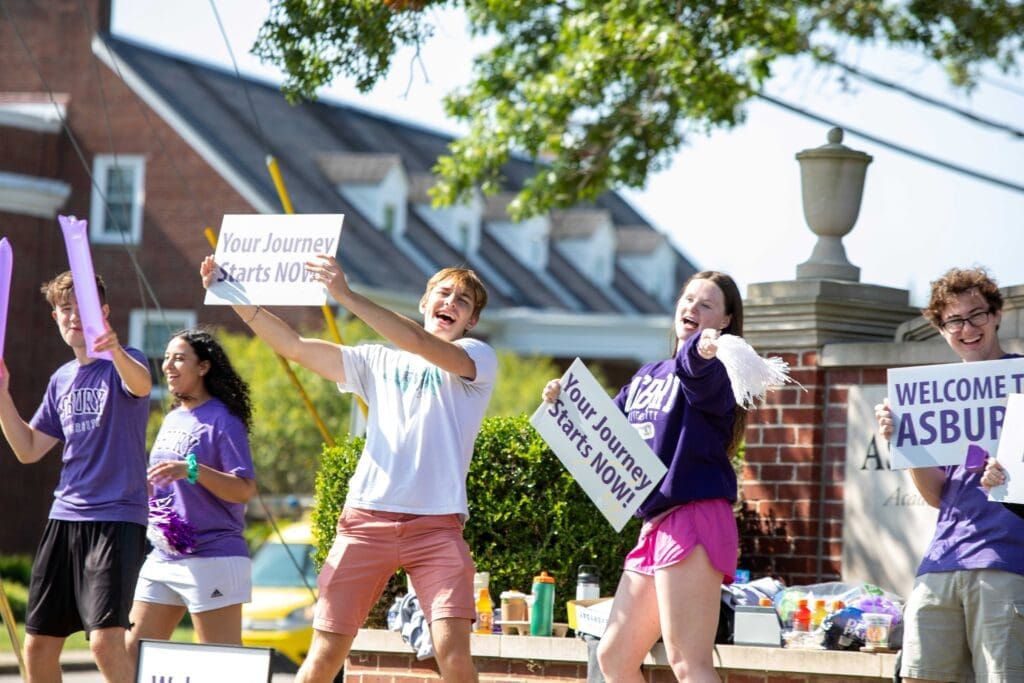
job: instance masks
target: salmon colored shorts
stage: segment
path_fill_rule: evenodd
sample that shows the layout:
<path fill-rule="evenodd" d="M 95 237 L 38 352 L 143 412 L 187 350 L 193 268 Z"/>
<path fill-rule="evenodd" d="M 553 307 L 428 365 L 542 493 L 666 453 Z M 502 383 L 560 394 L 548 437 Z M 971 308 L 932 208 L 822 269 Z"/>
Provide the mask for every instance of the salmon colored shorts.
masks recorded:
<path fill-rule="evenodd" d="M 709 499 L 694 501 L 671 509 L 666 513 L 643 524 L 637 544 L 625 559 L 624 569 L 652 576 L 656 570 L 678 563 L 685 559 L 697 545 L 703 546 L 712 566 L 723 574 L 723 583 L 732 583 L 737 565 L 738 547 L 738 532 L 731 504 L 726 499 Z"/>
<path fill-rule="evenodd" d="M 398 568 L 405 568 L 416 591 L 428 623 L 441 618 L 475 619 L 475 604 L 472 592 L 475 568 L 463 535 L 463 524 L 459 515 L 417 515 L 367 510 L 346 507 L 339 518 L 336 538 L 318 578 L 319 595 L 313 625 L 316 630 L 354 636 Z"/>

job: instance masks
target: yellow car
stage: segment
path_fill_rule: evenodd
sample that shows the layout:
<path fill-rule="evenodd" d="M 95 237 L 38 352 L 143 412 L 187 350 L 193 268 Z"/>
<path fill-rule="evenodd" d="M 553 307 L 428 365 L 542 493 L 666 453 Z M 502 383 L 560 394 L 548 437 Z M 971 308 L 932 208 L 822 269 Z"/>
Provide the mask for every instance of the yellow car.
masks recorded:
<path fill-rule="evenodd" d="M 313 610 L 316 597 L 316 572 L 312 559 L 314 544 L 310 524 L 306 522 L 298 522 L 281 529 L 281 535 L 272 534 L 253 556 L 252 565 L 253 600 L 242 607 L 242 641 L 246 646 L 274 648 L 298 667 L 307 655 L 312 635 Z"/>

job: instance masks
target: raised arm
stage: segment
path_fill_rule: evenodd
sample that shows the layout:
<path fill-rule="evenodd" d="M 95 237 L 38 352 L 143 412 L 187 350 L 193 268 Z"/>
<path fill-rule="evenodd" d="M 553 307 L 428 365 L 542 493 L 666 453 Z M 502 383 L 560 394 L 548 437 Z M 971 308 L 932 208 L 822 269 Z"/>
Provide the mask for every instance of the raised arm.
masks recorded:
<path fill-rule="evenodd" d="M 9 392 L 9 373 L 4 360 L 0 357 L 0 426 L 17 459 L 21 462 L 27 464 L 37 462 L 58 443 L 58 439 L 35 429 L 21 418 Z"/>
<path fill-rule="evenodd" d="M 307 268 L 317 280 L 324 283 L 332 297 L 348 310 L 397 347 L 408 352 L 416 354 L 442 369 L 470 380 L 476 379 L 476 367 L 474 361 L 461 346 L 428 331 L 411 319 L 382 307 L 365 297 L 351 290 L 341 266 L 333 256 L 319 255 L 307 264 Z"/>
<path fill-rule="evenodd" d="M 302 337 L 281 319 L 260 306 L 244 305 L 232 305 L 233 309 L 246 324 L 278 354 L 311 370 L 326 379 L 337 382 L 345 382 L 344 366 L 339 348 L 336 344 L 321 340 Z M 202 263 L 200 270 L 204 287 L 208 288 L 212 283 L 217 271 L 218 267 L 212 256 L 207 256 Z"/>

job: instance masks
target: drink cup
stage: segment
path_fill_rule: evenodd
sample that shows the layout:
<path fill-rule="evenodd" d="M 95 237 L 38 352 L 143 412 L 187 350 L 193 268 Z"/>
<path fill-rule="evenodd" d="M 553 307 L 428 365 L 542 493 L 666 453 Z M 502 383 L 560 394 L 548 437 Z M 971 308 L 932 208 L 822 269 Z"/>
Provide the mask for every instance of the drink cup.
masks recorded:
<path fill-rule="evenodd" d="M 884 649 L 888 648 L 889 633 L 892 619 L 892 615 L 883 613 L 864 613 L 862 617 L 865 624 L 865 640 L 867 648 L 876 649 Z"/>

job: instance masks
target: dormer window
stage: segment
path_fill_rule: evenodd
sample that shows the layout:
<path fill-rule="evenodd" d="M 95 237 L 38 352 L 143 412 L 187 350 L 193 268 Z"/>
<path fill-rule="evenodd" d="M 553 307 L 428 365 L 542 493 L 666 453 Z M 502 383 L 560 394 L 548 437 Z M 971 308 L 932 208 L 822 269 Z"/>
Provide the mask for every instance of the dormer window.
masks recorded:
<path fill-rule="evenodd" d="M 468 201 L 444 207 L 434 207 L 429 192 L 437 179 L 430 174 L 422 173 L 413 175 L 410 179 L 409 200 L 417 216 L 425 223 L 454 250 L 467 256 L 473 256 L 479 247 L 482 212 L 482 201 L 476 193 Z"/>
<path fill-rule="evenodd" d="M 337 192 L 378 230 L 392 238 L 402 235 L 405 230 L 407 198 L 409 191 L 409 182 L 400 157 L 394 154 L 372 154 L 332 153 L 318 156 L 318 163 L 322 171 L 334 185 Z"/>
<path fill-rule="evenodd" d="M 613 262 L 615 247 L 615 236 L 610 214 L 605 210 L 585 209 L 574 209 L 552 212 L 552 223 L 551 234 L 557 249 L 594 283 L 602 287 L 609 287 L 614 279 Z"/>
<path fill-rule="evenodd" d="M 619 226 L 616 230 L 618 264 L 646 292 L 663 303 L 671 305 L 676 295 L 675 271 L 677 263 L 676 254 L 664 235 L 644 225 Z"/>

